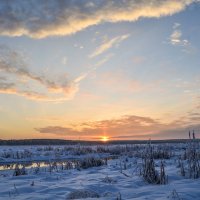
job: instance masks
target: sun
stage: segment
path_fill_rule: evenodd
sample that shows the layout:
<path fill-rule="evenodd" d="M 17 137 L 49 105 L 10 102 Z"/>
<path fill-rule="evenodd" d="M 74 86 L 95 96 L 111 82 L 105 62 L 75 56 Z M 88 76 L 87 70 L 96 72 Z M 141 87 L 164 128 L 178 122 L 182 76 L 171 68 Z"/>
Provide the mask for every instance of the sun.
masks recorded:
<path fill-rule="evenodd" d="M 102 136 L 101 139 L 101 141 L 106 142 L 110 139 L 109 138 L 108 136 Z"/>

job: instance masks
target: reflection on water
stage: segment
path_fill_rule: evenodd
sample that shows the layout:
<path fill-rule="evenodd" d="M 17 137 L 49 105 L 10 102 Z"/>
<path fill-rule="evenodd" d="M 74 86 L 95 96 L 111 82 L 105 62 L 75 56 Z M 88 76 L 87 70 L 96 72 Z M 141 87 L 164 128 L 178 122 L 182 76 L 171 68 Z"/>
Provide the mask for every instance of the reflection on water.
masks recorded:
<path fill-rule="evenodd" d="M 6 164 L 4 163 L 0 163 L 0 171 L 5 170 L 13 170 L 17 168 L 22 169 L 24 166 L 26 169 L 35 168 L 42 168 L 47 167 L 54 168 L 67 169 L 71 169 L 86 168 L 94 166 L 99 166 L 105 164 L 107 164 L 107 160 L 114 159 L 118 158 L 115 156 L 108 156 L 110 157 L 95 159 L 97 158 L 88 158 L 76 160 L 55 161 L 31 161 L 23 162 L 21 161 L 13 163 Z"/>
<path fill-rule="evenodd" d="M 21 169 L 22 168 L 24 167 L 28 169 L 30 168 L 45 167 L 55 166 L 60 167 L 64 167 L 68 169 L 71 169 L 76 168 L 77 164 L 78 166 L 79 161 L 66 161 L 60 162 L 56 161 L 52 162 L 47 162 L 41 161 L 43 162 L 36 162 L 22 163 L 24 164 L 20 163 L 21 164 L 17 163 L 7 164 L 0 165 L 0 171 L 5 170 L 13 170 L 17 168 Z"/>
<path fill-rule="evenodd" d="M 11 170 L 16 168 L 17 167 L 21 168 L 23 167 L 30 168 L 41 167 L 45 167 L 49 165 L 49 162 L 27 162 L 29 163 L 19 164 L 18 163 L 6 164 L 0 165 L 0 170 Z"/>

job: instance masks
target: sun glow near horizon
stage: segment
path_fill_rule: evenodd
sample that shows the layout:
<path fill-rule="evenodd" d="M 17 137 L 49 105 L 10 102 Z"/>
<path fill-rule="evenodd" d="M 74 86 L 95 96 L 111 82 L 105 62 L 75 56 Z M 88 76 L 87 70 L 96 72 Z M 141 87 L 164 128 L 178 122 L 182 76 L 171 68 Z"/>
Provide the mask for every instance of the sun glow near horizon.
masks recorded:
<path fill-rule="evenodd" d="M 99 139 L 104 142 L 105 142 L 109 141 L 109 137 L 107 136 L 103 136 Z"/>

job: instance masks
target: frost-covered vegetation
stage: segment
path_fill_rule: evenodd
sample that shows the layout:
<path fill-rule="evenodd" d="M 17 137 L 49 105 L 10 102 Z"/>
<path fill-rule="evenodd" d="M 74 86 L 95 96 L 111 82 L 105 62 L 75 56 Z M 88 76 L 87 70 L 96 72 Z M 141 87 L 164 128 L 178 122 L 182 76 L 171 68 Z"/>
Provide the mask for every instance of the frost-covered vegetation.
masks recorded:
<path fill-rule="evenodd" d="M 0 199 L 98 199 L 116 199 L 114 200 L 126 199 L 199 199 L 200 194 L 199 190 L 200 178 L 200 142 L 195 139 L 191 139 L 184 143 L 173 143 L 151 144 L 151 142 L 144 144 L 125 144 L 111 145 L 107 144 L 97 145 L 81 145 L 49 146 L 0 146 Z"/>

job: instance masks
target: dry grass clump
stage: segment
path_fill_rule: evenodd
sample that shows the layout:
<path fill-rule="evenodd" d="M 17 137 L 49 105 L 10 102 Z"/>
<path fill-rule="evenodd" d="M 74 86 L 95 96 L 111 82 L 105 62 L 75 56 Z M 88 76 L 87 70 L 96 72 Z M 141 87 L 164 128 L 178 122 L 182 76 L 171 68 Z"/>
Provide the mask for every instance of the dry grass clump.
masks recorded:
<path fill-rule="evenodd" d="M 146 182 L 147 182 L 151 184 L 167 184 L 167 181 L 168 183 L 167 177 L 165 173 L 165 167 L 163 161 L 161 161 L 160 166 L 160 171 L 159 173 L 155 166 L 155 160 L 154 162 L 153 152 L 151 144 L 148 144 L 145 151 L 146 152 L 145 157 L 143 160 L 142 168 L 140 173 Z"/>
<path fill-rule="evenodd" d="M 28 159 L 32 158 L 32 153 L 31 151 L 26 149 L 22 151 L 17 151 L 15 152 L 10 149 L 11 150 L 3 151 L 0 155 L 0 157 L 5 158 L 20 159 L 25 159 L 30 158 Z"/>
<path fill-rule="evenodd" d="M 176 190 L 174 189 L 170 195 L 168 197 L 169 199 L 174 200 L 182 200 L 182 198 L 180 198 L 180 197 Z"/>
<path fill-rule="evenodd" d="M 112 184 L 117 183 L 117 180 L 113 179 L 112 177 L 106 176 L 102 181 L 102 182 Z"/>
<path fill-rule="evenodd" d="M 98 193 L 92 190 L 84 189 L 80 190 L 76 190 L 68 194 L 66 198 L 67 200 L 72 199 L 79 199 L 94 198 L 99 198 L 100 196 Z"/>
<path fill-rule="evenodd" d="M 15 166 L 15 167 L 13 175 L 14 176 L 26 175 L 27 173 L 26 172 L 25 165 L 21 166 L 23 167 L 21 169 L 17 163 Z"/>
<path fill-rule="evenodd" d="M 101 166 L 107 164 L 107 160 L 105 159 L 98 159 L 91 157 L 93 158 L 87 158 L 79 162 L 80 169 L 81 168 L 86 169 L 92 167 L 96 167 Z"/>
<path fill-rule="evenodd" d="M 155 159 L 170 159 L 173 155 L 174 157 L 174 152 L 172 150 L 170 146 L 164 145 L 151 145 L 147 144 L 148 148 L 147 147 L 143 148 L 138 148 L 138 149 L 135 153 L 134 155 L 139 158 L 145 158 L 147 154 L 151 154 L 151 157 Z"/>
<path fill-rule="evenodd" d="M 145 181 L 151 184 L 167 184 L 168 180 L 167 182 L 167 177 L 165 173 L 165 170 L 163 162 L 161 160 L 160 169 L 160 174 L 157 169 L 156 171 L 154 159 L 152 158 L 146 158 L 145 157 L 144 162 L 142 166 L 141 174 Z"/>
<path fill-rule="evenodd" d="M 180 158 L 178 166 L 180 169 L 180 173 L 182 176 L 186 176 L 186 177 L 195 179 L 200 178 L 200 157 L 199 144 L 195 139 L 191 139 L 188 144 L 186 148 L 185 149 L 184 153 L 180 156 Z"/>

